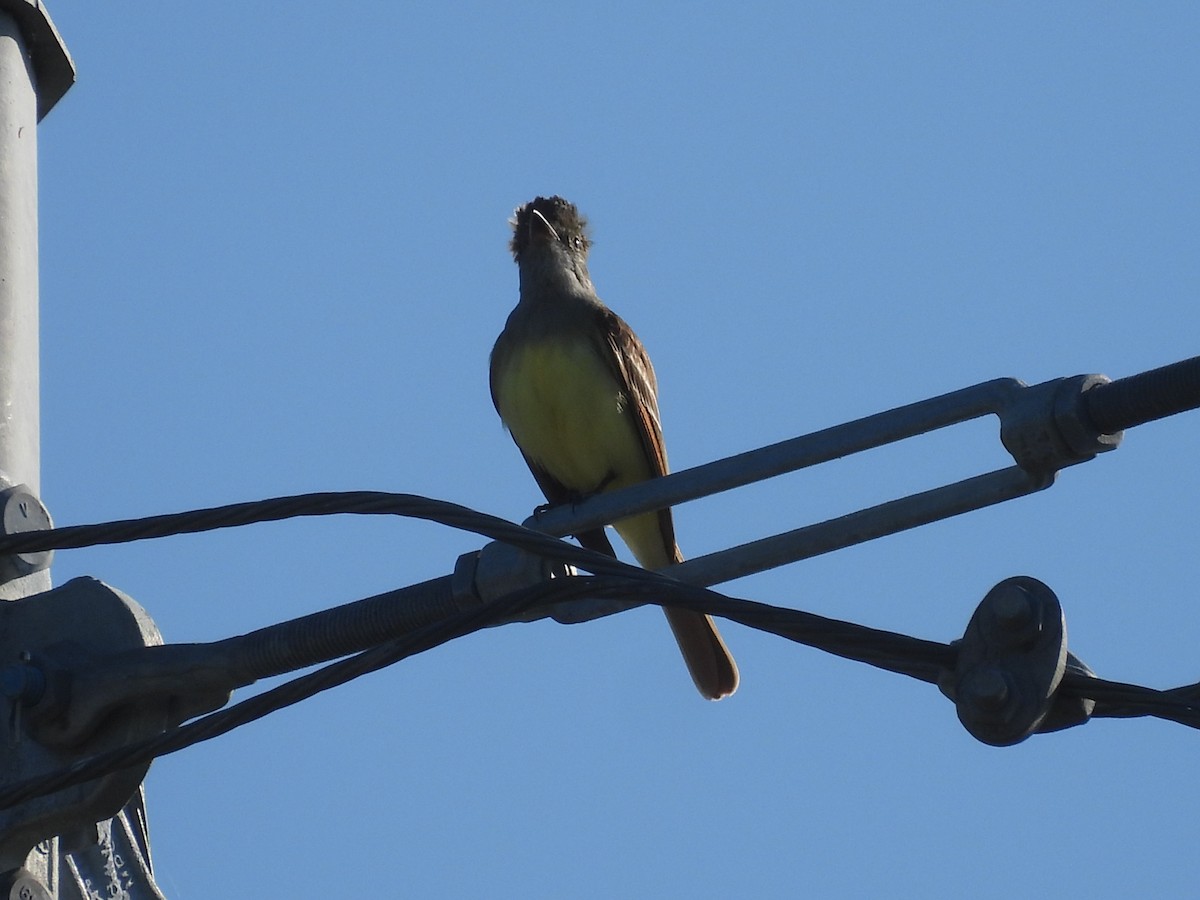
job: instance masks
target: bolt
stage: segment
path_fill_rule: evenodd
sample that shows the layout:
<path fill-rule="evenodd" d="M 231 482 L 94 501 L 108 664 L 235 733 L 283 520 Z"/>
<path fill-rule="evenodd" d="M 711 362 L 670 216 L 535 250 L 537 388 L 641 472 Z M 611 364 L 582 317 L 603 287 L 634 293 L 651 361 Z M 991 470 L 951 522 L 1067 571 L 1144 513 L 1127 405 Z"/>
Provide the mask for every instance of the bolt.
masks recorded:
<path fill-rule="evenodd" d="M 1014 584 L 1006 584 L 994 593 L 990 601 L 991 610 L 998 624 L 1006 630 L 1015 632 L 1025 627 L 1032 621 L 1034 613 L 1029 597 L 1022 588 Z"/>
<path fill-rule="evenodd" d="M 1011 713 L 1010 702 L 1011 692 L 1008 678 L 1003 671 L 990 667 L 980 667 L 969 672 L 960 682 L 957 695 L 960 703 L 968 705 L 978 713 L 990 720 L 1003 720 L 1008 718 L 1007 713 Z"/>
<path fill-rule="evenodd" d="M 997 585 L 986 598 L 986 617 L 981 623 L 989 640 L 1008 647 L 1028 647 L 1036 641 L 1042 630 L 1042 623 L 1037 599 L 1021 586 L 1010 582 Z"/>

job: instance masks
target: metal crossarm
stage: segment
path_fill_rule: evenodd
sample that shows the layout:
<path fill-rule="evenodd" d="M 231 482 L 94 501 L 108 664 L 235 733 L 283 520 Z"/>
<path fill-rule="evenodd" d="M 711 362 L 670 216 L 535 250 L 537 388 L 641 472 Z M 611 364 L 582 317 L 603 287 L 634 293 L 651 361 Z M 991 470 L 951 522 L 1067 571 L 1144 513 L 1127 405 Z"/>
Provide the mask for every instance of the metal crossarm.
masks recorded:
<path fill-rule="evenodd" d="M 595 497 L 573 507 L 558 507 L 539 514 L 526 523 L 546 533 L 562 536 L 658 508 L 675 505 L 879 447 L 989 415 L 999 416 L 1001 439 L 1016 465 L 894 500 L 839 517 L 685 561 L 662 571 L 690 584 L 709 586 L 1013 499 L 1051 486 L 1057 470 L 1089 459 L 1118 445 L 1122 433 L 1104 434 L 1091 424 L 1082 401 L 1088 392 L 1111 383 L 1102 375 L 1068 377 L 1029 387 L 1015 378 L 997 379 L 737 455 Z"/>

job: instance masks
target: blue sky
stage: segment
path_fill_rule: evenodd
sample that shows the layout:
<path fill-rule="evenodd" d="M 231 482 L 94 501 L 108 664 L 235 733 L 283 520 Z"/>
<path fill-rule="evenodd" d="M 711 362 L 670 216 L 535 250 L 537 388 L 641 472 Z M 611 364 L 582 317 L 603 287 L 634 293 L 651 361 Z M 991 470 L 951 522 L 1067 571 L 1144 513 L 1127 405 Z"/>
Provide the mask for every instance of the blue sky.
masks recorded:
<path fill-rule="evenodd" d="M 520 521 L 542 499 L 489 403 L 485 358 L 517 295 L 506 217 L 535 194 L 562 193 L 593 221 L 592 275 L 602 296 L 636 328 L 656 361 L 670 461 L 678 469 L 1003 375 L 1036 382 L 1091 371 L 1119 377 L 1197 354 L 1200 184 L 1200 9 L 1191 4 L 981 4 L 497 5 L 90 3 L 60 0 L 49 7 L 78 67 L 78 82 L 40 127 L 43 496 L 58 524 L 78 524 L 307 491 L 371 489 L 424 493 Z M 526 624 L 479 633 L 154 764 L 147 783 L 158 880 L 172 898 L 290 896 L 604 897 L 621 896 L 1186 896 L 1195 892 L 1196 733 L 1166 722 L 1106 720 L 999 751 L 973 741 L 933 688 L 731 625 L 723 630 L 743 669 L 740 693 L 717 705 L 697 699 L 657 610 L 640 610 L 587 625 Z M 727 585 L 730 593 L 944 641 L 959 636 L 981 596 L 1000 578 L 1027 573 L 1048 582 L 1065 605 L 1071 648 L 1104 677 L 1166 687 L 1197 681 L 1196 456 L 1200 419 L 1193 413 L 1131 430 L 1119 450 L 1065 472 L 1049 492 Z M 171 641 L 209 641 L 446 573 L 479 539 L 426 524 L 341 517 L 57 554 L 54 581 L 93 574 L 137 598 Z M 1006 464 L 992 419 L 677 509 L 680 545 L 694 556 Z"/>

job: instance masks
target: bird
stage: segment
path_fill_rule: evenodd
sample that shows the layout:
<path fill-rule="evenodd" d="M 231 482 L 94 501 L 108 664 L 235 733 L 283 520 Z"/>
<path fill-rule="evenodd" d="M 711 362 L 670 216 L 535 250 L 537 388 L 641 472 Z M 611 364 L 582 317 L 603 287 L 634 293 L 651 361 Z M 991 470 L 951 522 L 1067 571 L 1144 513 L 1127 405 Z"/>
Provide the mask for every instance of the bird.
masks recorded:
<path fill-rule="evenodd" d="M 576 503 L 602 492 L 616 490 L 669 472 L 659 410 L 656 376 L 646 349 L 629 325 L 601 300 L 586 268 L 591 241 L 587 221 L 575 205 L 558 196 L 539 197 L 515 209 L 510 247 L 519 272 L 519 297 L 490 355 L 490 387 L 493 404 L 550 505 Z M 704 697 L 715 701 L 732 694 L 740 682 L 738 668 L 710 615 L 664 605 L 666 617 L 696 687 Z M 611 523 L 642 567 L 657 570 L 684 560 L 675 538 L 672 510 L 664 508 Z M 574 535 L 583 547 L 616 557 L 603 526 Z"/>

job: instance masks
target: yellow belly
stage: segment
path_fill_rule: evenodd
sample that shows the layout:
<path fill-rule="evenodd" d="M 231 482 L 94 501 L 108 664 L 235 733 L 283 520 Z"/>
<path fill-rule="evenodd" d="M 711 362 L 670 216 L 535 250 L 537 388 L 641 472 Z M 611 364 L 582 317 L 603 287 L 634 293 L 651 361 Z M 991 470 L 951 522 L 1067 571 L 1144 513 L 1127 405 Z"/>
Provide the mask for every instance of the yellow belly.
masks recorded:
<path fill-rule="evenodd" d="M 524 453 L 568 489 L 587 495 L 601 487 L 612 489 L 648 478 L 651 474 L 638 431 L 619 384 L 591 344 L 584 340 L 543 342 L 524 346 L 511 353 L 495 384 L 500 415 Z"/>

